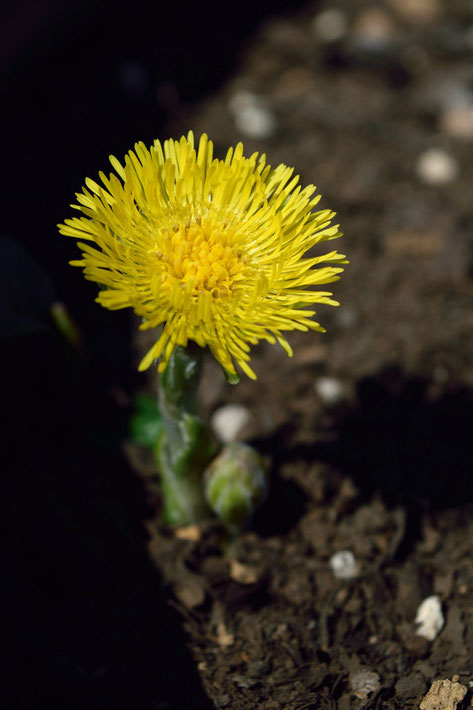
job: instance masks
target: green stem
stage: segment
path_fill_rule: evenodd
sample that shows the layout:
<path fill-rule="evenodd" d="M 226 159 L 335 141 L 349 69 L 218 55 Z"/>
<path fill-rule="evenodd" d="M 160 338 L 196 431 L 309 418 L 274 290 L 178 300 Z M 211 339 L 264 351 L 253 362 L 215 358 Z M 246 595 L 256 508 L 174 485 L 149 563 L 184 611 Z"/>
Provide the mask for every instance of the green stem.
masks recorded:
<path fill-rule="evenodd" d="M 172 354 L 165 372 L 160 375 L 158 403 L 164 426 L 154 449 L 154 453 L 161 477 L 163 501 L 163 514 L 165 522 L 171 525 L 183 525 L 197 522 L 208 517 L 210 512 L 203 493 L 202 476 L 204 470 L 216 453 L 216 447 L 207 428 L 198 415 L 198 401 L 197 394 L 202 364 L 202 349 L 192 343 L 188 348 L 177 347 Z"/>

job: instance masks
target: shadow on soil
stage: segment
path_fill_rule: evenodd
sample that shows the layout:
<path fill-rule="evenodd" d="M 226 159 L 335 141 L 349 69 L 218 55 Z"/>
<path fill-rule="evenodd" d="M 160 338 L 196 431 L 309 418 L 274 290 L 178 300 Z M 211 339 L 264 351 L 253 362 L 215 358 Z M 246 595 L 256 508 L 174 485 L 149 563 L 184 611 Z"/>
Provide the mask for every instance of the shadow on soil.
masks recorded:
<path fill-rule="evenodd" d="M 322 457 L 334 464 L 345 474 L 352 475 L 363 496 L 370 497 L 377 491 L 389 505 L 407 504 L 411 501 L 416 501 L 433 510 L 458 506 L 471 501 L 473 492 L 473 453 L 471 433 L 471 423 L 473 419 L 473 391 L 459 384 L 436 395 L 435 384 L 420 377 L 404 375 L 398 368 L 388 368 L 375 377 L 364 378 L 358 385 L 358 404 L 339 418 L 334 417 L 338 440 L 334 446 L 320 453 Z"/>
<path fill-rule="evenodd" d="M 325 461 L 345 476 L 351 477 L 357 485 L 362 499 L 368 501 L 376 494 L 380 495 L 387 505 L 406 507 L 412 518 L 419 509 L 433 511 L 469 504 L 473 498 L 473 454 L 471 424 L 473 420 L 473 390 L 460 385 L 437 392 L 435 383 L 417 376 L 408 376 L 395 366 L 384 370 L 376 376 L 365 378 L 358 383 L 356 405 L 333 410 L 330 443 L 291 446 L 292 431 L 290 427 L 278 432 L 272 439 L 256 443 L 261 450 L 270 454 L 279 467 L 282 462 L 300 459 L 307 461 Z M 275 477 L 273 510 L 280 509 L 278 531 L 290 529 L 304 511 L 304 493 L 294 484 Z"/>

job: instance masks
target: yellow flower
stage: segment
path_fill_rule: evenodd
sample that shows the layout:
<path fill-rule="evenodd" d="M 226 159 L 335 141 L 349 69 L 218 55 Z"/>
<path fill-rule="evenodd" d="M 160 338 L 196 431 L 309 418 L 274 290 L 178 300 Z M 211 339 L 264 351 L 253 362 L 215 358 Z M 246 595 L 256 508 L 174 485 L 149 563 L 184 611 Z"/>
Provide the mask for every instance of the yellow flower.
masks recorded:
<path fill-rule="evenodd" d="M 70 263 L 84 268 L 85 277 L 103 286 L 96 301 L 110 310 L 131 307 L 142 319 L 142 330 L 164 325 L 159 338 L 138 367 L 143 371 L 160 357 L 159 372 L 164 371 L 174 348 L 191 340 L 209 348 L 230 376 L 237 377 L 235 363 L 251 378 L 256 377 L 249 365 L 249 345 L 260 341 L 279 342 L 290 356 L 293 352 L 281 332 L 295 330 L 325 330 L 312 319 L 316 311 L 305 309 L 315 303 L 338 305 L 329 292 L 313 290 L 313 286 L 336 281 L 345 257 L 335 251 L 319 256 L 303 256 L 314 244 L 341 236 L 336 226 L 329 226 L 334 213 L 328 210 L 312 212 L 320 197 L 311 198 L 316 188 L 312 185 L 301 189 L 292 169 L 282 164 L 272 170 L 263 154 L 244 158 L 242 143 L 228 150 L 225 160 L 213 159 L 213 143 L 203 134 L 196 152 L 192 131 L 185 138 L 154 143 L 148 150 L 142 142 L 126 155 L 124 166 L 112 155 L 109 160 L 118 175 L 99 173 L 103 186 L 88 178 L 75 206 L 83 214 L 58 226 L 62 234 L 78 239 L 83 258 Z"/>

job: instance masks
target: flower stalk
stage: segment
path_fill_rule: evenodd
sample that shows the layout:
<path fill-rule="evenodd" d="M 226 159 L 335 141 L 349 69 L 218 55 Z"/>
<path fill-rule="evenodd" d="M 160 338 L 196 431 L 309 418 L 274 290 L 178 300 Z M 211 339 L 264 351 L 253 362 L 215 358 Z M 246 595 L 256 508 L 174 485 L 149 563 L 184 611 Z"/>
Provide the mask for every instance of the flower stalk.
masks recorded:
<path fill-rule="evenodd" d="M 163 423 L 163 427 L 153 451 L 161 479 L 163 504 L 163 518 L 166 523 L 172 525 L 183 525 L 193 523 L 204 519 L 211 514 L 205 499 L 202 480 L 204 470 L 218 451 L 207 428 L 198 415 L 198 387 L 201 371 L 203 349 L 191 343 L 187 348 L 178 347 L 173 351 L 166 370 L 160 374 L 158 402 Z"/>

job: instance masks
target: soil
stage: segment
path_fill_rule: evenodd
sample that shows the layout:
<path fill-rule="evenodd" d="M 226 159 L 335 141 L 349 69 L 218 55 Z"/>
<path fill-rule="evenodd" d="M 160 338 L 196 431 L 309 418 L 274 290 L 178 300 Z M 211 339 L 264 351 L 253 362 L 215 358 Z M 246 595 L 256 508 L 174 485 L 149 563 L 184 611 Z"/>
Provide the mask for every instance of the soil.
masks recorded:
<path fill-rule="evenodd" d="M 137 391 L 155 391 L 155 373 L 146 380 L 132 373 L 145 344 L 125 314 L 96 313 L 93 289 L 75 274 L 67 285 L 55 262 L 42 259 L 81 329 L 85 350 L 74 354 L 57 333 L 32 331 L 6 344 L 3 390 L 8 412 L 4 508 L 6 581 L 2 606 L 2 708 L 216 708 L 277 710 L 416 709 L 435 679 L 457 680 L 469 690 L 458 708 L 472 706 L 473 664 L 473 451 L 470 445 L 473 416 L 473 254 L 471 186 L 473 179 L 473 12 L 470 2 L 341 0 L 301 5 L 258 21 L 246 35 L 231 70 L 203 96 L 179 95 L 179 80 L 161 83 L 162 136 L 207 131 L 220 153 L 243 137 L 246 152 L 265 151 L 271 164 L 295 165 L 303 183 L 317 183 L 323 198 L 320 206 L 334 208 L 345 235 L 337 246 L 351 261 L 333 291 L 342 306 L 317 313 L 327 333 L 293 335 L 294 358 L 268 344 L 255 348 L 252 363 L 259 379 L 229 386 L 212 360 L 207 361 L 201 391 L 204 418 L 229 402 L 246 406 L 252 422 L 242 436 L 269 457 L 271 495 L 242 536 L 229 540 L 214 521 L 174 532 L 160 525 L 159 484 L 147 454 L 127 441 L 127 423 Z M 273 131 L 254 139 L 235 127 L 231 98 L 243 90 L 260 96 L 273 120 Z M 415 616 L 421 601 L 434 594 L 439 596 L 446 624 L 433 641 L 416 634 Z M 356 567 L 351 579 L 336 579 L 329 560 L 339 551 L 352 551 Z M 437 148 L 445 170 L 439 180 L 420 168 L 423 153 Z M 324 35 L 323 10 L 338 10 L 339 35 Z M 14 218 L 6 227 L 38 257 L 29 230 L 16 232 Z M 9 374 L 20 368 L 21 383 Z"/>

